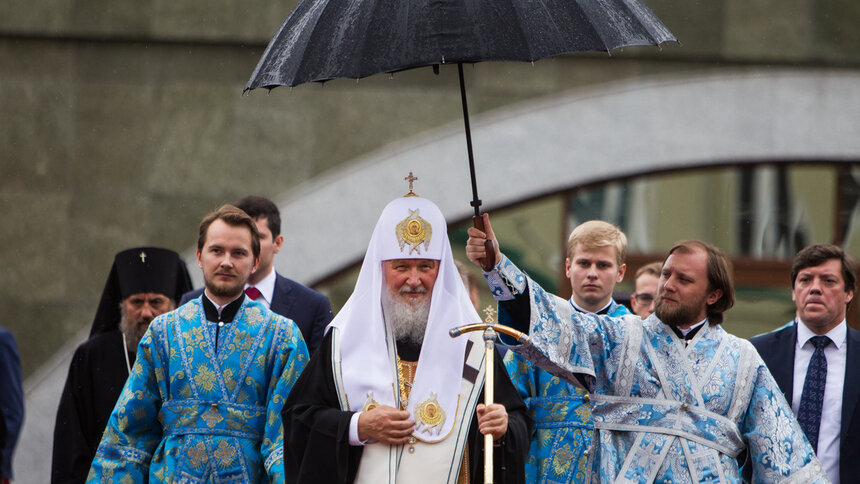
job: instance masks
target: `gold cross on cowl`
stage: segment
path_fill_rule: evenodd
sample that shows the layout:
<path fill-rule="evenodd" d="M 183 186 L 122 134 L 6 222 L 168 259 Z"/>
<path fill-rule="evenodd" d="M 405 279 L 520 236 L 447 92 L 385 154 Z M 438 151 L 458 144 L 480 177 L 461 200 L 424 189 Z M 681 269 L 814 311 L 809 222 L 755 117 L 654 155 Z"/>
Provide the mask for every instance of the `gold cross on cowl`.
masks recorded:
<path fill-rule="evenodd" d="M 413 192 L 413 182 L 419 179 L 418 177 L 413 176 L 413 172 L 411 171 L 410 171 L 408 176 L 403 179 L 406 181 L 408 181 L 409 185 L 409 193 L 406 194 L 405 197 L 417 197 L 418 195 Z"/>
<path fill-rule="evenodd" d="M 140 258 L 142 263 L 145 263 L 145 260 L 147 256 L 145 252 L 141 251 L 141 252 L 139 255 Z"/>
<path fill-rule="evenodd" d="M 496 312 L 495 308 L 491 305 L 488 305 L 483 311 L 483 312 L 486 316 L 485 321 L 487 323 L 495 323 L 496 321 Z"/>

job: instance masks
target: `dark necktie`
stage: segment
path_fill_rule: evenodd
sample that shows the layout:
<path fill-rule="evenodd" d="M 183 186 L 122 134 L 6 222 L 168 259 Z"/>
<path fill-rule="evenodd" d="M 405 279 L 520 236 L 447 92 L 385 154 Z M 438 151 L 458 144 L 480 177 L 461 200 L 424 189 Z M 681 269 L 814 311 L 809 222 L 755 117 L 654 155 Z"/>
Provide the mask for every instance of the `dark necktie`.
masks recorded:
<path fill-rule="evenodd" d="M 813 448 L 817 452 L 818 437 L 827 373 L 827 361 L 823 350 L 832 341 L 826 336 L 815 336 L 809 340 L 815 348 L 814 352 L 810 360 L 802 392 L 797 418 L 801 428 L 804 432 Z"/>
<path fill-rule="evenodd" d="M 252 300 L 257 300 L 261 295 L 261 293 L 256 287 L 250 286 L 249 287 L 245 289 L 245 292 L 248 297 Z"/>

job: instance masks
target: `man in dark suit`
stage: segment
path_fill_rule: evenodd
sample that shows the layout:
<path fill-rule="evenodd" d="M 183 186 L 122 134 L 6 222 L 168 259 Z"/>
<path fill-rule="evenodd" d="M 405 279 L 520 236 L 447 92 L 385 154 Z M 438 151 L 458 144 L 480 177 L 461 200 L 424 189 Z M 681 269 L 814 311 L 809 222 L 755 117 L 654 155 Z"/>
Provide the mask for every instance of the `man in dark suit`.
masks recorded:
<path fill-rule="evenodd" d="M 847 327 L 846 310 L 855 293 L 856 264 L 841 248 L 827 244 L 814 244 L 803 249 L 796 255 L 791 269 L 792 297 L 797 309 L 795 320 L 782 328 L 751 339 L 786 397 L 833 484 L 856 482 L 860 473 L 860 368 L 860 332 Z"/>
<path fill-rule="evenodd" d="M 299 328 L 311 355 L 322 341 L 324 330 L 333 317 L 328 298 L 324 295 L 277 273 L 273 267 L 273 257 L 280 251 L 284 238 L 280 231 L 280 214 L 276 205 L 269 199 L 258 196 L 248 196 L 234 204 L 255 220 L 260 234 L 260 263 L 256 271 L 249 278 L 245 292 L 253 299 L 260 301 L 276 313 L 293 320 Z M 202 294 L 203 288 L 186 293 L 180 301 L 180 306 Z"/>
<path fill-rule="evenodd" d="M 7 484 L 13 480 L 12 461 L 16 445 L 24 420 L 24 399 L 20 361 L 17 344 L 12 333 L 0 327 L 0 483 Z"/>

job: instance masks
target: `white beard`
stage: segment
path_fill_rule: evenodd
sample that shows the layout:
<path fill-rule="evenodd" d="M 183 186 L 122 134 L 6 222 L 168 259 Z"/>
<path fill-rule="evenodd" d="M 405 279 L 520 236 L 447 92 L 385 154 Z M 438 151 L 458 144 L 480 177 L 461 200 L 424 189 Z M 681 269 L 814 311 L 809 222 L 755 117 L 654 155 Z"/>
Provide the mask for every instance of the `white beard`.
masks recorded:
<path fill-rule="evenodd" d="M 421 304 L 414 306 L 397 297 L 393 297 L 388 290 L 382 290 L 382 299 L 383 315 L 387 324 L 391 326 L 395 340 L 410 342 L 420 345 L 422 344 L 429 316 L 431 298 L 427 296 Z M 408 286 L 402 286 L 401 291 L 411 290 Z"/>

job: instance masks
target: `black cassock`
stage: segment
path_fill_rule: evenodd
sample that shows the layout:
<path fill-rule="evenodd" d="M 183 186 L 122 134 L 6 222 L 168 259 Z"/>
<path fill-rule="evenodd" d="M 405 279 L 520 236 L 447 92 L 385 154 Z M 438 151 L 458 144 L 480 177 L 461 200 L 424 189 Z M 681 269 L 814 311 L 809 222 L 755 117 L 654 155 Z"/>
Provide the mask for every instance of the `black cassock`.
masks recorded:
<path fill-rule="evenodd" d="M 110 415 L 120 395 L 128 376 L 122 334 L 116 330 L 95 335 L 78 347 L 73 357 L 58 409 L 54 433 L 52 468 L 52 483 L 84 483 Z"/>
<path fill-rule="evenodd" d="M 286 482 L 294 484 L 351 484 L 355 480 L 364 447 L 349 445 L 349 424 L 353 412 L 340 410 L 331 364 L 331 332 L 329 332 L 292 389 L 283 410 L 284 436 L 284 461 Z M 495 483 L 520 484 L 525 483 L 524 466 L 529 448 L 533 423 L 522 400 L 511 383 L 499 353 L 494 357 L 495 373 L 494 401 L 504 405 L 508 413 L 508 431 L 493 450 Z M 468 445 L 471 483 L 484 483 L 483 451 L 484 439 L 478 430 L 477 417 L 473 416 L 467 441 Z M 416 361 L 421 348 L 398 342 L 398 355 L 406 361 Z M 483 402 L 483 392 L 478 402 Z"/>

